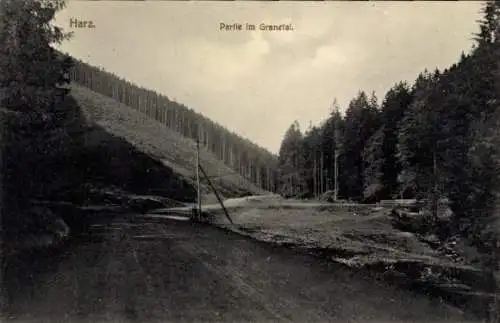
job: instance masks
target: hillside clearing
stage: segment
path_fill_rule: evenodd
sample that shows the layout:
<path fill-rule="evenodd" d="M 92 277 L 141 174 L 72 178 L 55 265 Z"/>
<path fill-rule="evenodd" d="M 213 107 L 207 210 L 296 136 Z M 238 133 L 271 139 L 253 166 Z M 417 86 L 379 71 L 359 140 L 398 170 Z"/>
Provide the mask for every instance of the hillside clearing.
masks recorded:
<path fill-rule="evenodd" d="M 138 111 L 113 99 L 97 93 L 76 84 L 72 84 L 71 93 L 80 107 L 84 116 L 88 123 L 100 126 L 112 135 L 122 138 L 142 152 L 161 162 L 166 167 L 170 168 L 193 185 L 195 184 L 196 154 L 196 143 L 192 140 L 184 137 Z M 209 176 L 213 177 L 212 181 L 225 197 L 230 197 L 251 194 L 262 194 L 266 192 L 225 165 L 211 153 L 202 148 L 200 152 L 200 162 Z M 89 134 L 86 138 L 86 145 L 97 145 L 104 139 Z M 211 194 L 210 188 L 203 181 L 202 192 L 206 194 Z"/>

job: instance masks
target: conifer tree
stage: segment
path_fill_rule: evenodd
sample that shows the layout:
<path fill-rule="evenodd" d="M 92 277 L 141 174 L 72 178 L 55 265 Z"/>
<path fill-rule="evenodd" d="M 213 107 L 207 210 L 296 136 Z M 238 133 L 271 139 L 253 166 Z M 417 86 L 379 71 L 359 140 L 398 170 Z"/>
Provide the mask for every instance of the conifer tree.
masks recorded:
<path fill-rule="evenodd" d="M 335 190 L 335 175 L 336 159 L 338 163 L 338 157 L 340 145 L 340 137 L 342 118 L 340 114 L 340 109 L 336 100 L 334 100 L 330 114 L 321 127 L 321 150 L 323 158 L 323 165 L 324 169 L 321 172 L 326 183 L 326 190 Z"/>
<path fill-rule="evenodd" d="M 479 23 L 480 32 L 475 35 L 475 39 L 479 47 L 483 47 L 493 43 L 497 42 L 500 34 L 499 22 L 500 16 L 500 0 L 487 0 L 482 9 L 483 18 L 477 22 Z"/>
<path fill-rule="evenodd" d="M 347 110 L 344 123 L 343 143 L 341 167 L 342 171 L 341 179 L 346 186 L 347 190 L 346 194 L 350 197 L 358 200 L 362 198 L 364 185 L 363 180 L 364 167 L 363 158 L 363 151 L 369 139 L 375 132 L 379 126 L 379 113 L 376 99 L 373 94 L 370 100 L 364 92 L 359 92 L 356 98 L 351 101 Z"/>
<path fill-rule="evenodd" d="M 429 94 L 435 85 L 436 79 L 429 72 L 425 71 L 416 78 L 413 90 L 413 100 L 411 104 L 399 124 L 398 133 L 397 155 L 402 167 L 402 171 L 399 175 L 399 179 L 401 183 L 401 193 L 404 195 L 414 193 L 419 198 L 423 198 L 425 194 L 431 190 L 432 184 L 432 180 L 428 178 L 433 171 L 435 148 L 439 139 L 437 136 L 437 125 L 438 119 L 434 108 L 429 100 Z"/>
<path fill-rule="evenodd" d="M 364 148 L 363 153 L 364 170 L 363 171 L 363 182 L 364 186 L 363 195 L 365 201 L 376 202 L 386 197 L 387 193 L 387 188 L 384 184 L 383 180 L 384 174 L 384 167 L 385 159 L 383 147 L 384 143 L 384 139 L 385 125 L 383 125 L 373 134 L 367 142 Z"/>
<path fill-rule="evenodd" d="M 303 153 L 306 171 L 305 176 L 305 183 L 307 188 L 308 196 L 316 198 L 319 194 L 319 189 L 318 185 L 319 181 L 319 153 L 321 145 L 321 131 L 319 127 L 315 127 L 311 126 L 306 132 L 303 139 Z"/>
<path fill-rule="evenodd" d="M 392 198 L 398 196 L 398 174 L 400 174 L 402 168 L 397 157 L 397 145 L 399 124 L 412 101 L 412 97 L 411 92 L 407 84 L 403 82 L 399 82 L 392 87 L 387 93 L 382 103 L 381 110 L 381 122 L 384 128 L 383 133 L 382 153 L 383 157 L 382 175 L 381 182 L 385 189 L 385 198 Z"/>
<path fill-rule="evenodd" d="M 303 139 L 299 124 L 296 120 L 286 132 L 280 148 L 278 162 L 278 169 L 280 181 L 279 186 L 279 193 L 285 196 L 290 197 L 304 192 L 305 186 L 305 179 L 304 166 L 305 162 L 302 150 L 303 144 Z"/>
<path fill-rule="evenodd" d="M 56 102 L 58 93 L 57 86 L 68 82 L 68 77 L 70 65 L 68 57 L 64 57 L 50 46 L 71 37 L 60 28 L 51 24 L 56 12 L 64 7 L 65 3 L 61 0 L 5 0 L 0 3 L 0 26 L 0 71 L 1 105 L 7 108 L 23 112 L 45 112 Z"/>

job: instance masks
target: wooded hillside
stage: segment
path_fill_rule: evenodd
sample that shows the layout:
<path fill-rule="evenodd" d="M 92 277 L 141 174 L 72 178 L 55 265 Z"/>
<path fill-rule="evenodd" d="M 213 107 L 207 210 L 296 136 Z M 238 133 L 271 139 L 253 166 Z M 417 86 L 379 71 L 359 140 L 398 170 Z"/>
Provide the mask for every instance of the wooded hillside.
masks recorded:
<path fill-rule="evenodd" d="M 108 96 L 145 114 L 184 136 L 195 140 L 199 138 L 201 146 L 213 153 L 228 166 L 233 169 L 252 182 L 268 191 L 275 191 L 276 185 L 276 157 L 265 149 L 238 135 L 204 116 L 181 104 L 171 100 L 166 96 L 139 86 L 104 70 L 75 59 L 74 66 L 69 76 L 73 82 L 86 87 L 95 92 Z"/>
<path fill-rule="evenodd" d="M 485 2 L 474 45 L 469 52 L 457 57 L 457 62 L 442 71 L 424 71 L 417 76 L 413 85 L 397 80 L 379 104 L 375 94 L 369 95 L 362 91 L 350 102 L 344 116 L 339 113 L 340 109 L 335 103 L 330 116 L 320 125 L 312 127 L 302 134 L 298 123 L 292 124 L 286 133 L 280 150 L 278 192 L 286 196 L 319 196 L 329 190 L 335 191 L 333 199 L 347 199 L 373 203 L 384 199 L 403 198 L 422 199 L 425 205 L 423 213 L 429 222 L 430 232 L 435 233 L 445 240 L 456 235 L 464 238 L 490 258 L 484 265 L 489 270 L 497 270 L 500 256 L 500 216 L 498 206 L 500 194 L 500 150 L 498 129 L 500 104 L 500 0 Z M 439 201 L 450 201 L 447 213 L 438 210 Z"/>

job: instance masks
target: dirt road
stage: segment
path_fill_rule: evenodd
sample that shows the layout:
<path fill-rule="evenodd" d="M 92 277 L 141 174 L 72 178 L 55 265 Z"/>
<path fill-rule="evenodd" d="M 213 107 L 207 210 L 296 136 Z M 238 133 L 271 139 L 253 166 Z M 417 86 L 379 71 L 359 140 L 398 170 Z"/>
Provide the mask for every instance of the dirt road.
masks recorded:
<path fill-rule="evenodd" d="M 172 220 L 159 223 L 138 222 L 125 218 L 115 218 L 111 225 L 93 227 L 88 235 L 59 253 L 27 260 L 12 260 L 7 267 L 5 280 L 9 304 L 3 314 L 5 322 L 208 322 L 212 321 L 233 322 L 457 322 L 467 320 L 459 311 L 437 301 L 374 280 L 363 274 L 332 263 L 322 263 L 312 257 L 297 254 L 290 250 L 259 243 L 217 228 Z"/>

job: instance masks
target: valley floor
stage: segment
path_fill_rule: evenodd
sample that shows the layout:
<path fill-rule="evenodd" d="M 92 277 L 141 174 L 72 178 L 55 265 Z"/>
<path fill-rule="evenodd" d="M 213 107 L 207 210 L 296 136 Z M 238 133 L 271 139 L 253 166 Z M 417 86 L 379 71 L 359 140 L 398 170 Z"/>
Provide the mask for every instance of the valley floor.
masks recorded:
<path fill-rule="evenodd" d="M 483 271 L 477 262 L 480 256 L 475 250 L 459 240 L 446 244 L 436 242 L 432 236 L 425 236 L 396 229 L 391 222 L 390 209 L 376 205 L 338 204 L 284 200 L 273 196 L 227 199 L 225 203 L 235 224 L 230 224 L 217 205 L 204 205 L 206 211 L 216 215 L 210 220 L 215 225 L 259 241 L 287 247 L 353 268 L 362 268 L 375 272 L 384 280 L 403 285 L 407 288 L 420 291 L 425 294 L 437 296 L 460 308 L 483 314 L 489 311 L 495 296 L 490 277 Z"/>
<path fill-rule="evenodd" d="M 413 293 L 369 276 L 365 272 L 331 262 L 322 262 L 311 256 L 301 254 L 289 249 L 255 241 L 237 234 L 210 226 L 181 221 L 142 219 L 135 214 L 115 216 L 110 223 L 93 225 L 89 232 L 64 249 L 47 256 L 35 255 L 10 259 L 6 266 L 4 281 L 6 303 L 3 322 L 211 322 L 361 322 L 449 322 L 474 321 L 459 310 L 420 294 Z"/>

